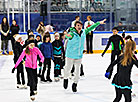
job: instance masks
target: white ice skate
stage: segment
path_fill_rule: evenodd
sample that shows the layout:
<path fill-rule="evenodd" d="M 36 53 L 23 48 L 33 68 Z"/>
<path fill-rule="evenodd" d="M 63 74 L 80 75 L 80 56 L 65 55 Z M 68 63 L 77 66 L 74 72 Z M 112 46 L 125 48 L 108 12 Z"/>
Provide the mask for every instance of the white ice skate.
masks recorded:
<path fill-rule="evenodd" d="M 137 96 L 135 95 L 137 94 L 133 93 L 130 95 L 134 98 Z"/>
<path fill-rule="evenodd" d="M 27 86 L 26 85 L 22 85 L 23 90 L 24 89 L 27 89 Z"/>
<path fill-rule="evenodd" d="M 31 101 L 34 101 L 35 99 L 35 95 L 31 95 L 33 96 L 30 96 Z"/>
<path fill-rule="evenodd" d="M 36 96 L 38 92 L 36 91 L 34 91 L 34 93 Z"/>
<path fill-rule="evenodd" d="M 17 88 L 22 89 L 22 85 L 21 84 L 17 84 Z"/>
<path fill-rule="evenodd" d="M 59 77 L 56 77 L 54 78 L 55 82 L 56 82 L 60 81 Z"/>

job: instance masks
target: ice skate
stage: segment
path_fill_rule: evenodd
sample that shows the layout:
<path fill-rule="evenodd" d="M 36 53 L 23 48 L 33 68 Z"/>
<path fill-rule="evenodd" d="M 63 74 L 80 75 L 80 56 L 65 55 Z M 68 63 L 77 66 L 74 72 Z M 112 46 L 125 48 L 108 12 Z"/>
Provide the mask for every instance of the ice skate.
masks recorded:
<path fill-rule="evenodd" d="M 77 85 L 78 84 L 74 83 L 72 85 L 72 90 L 73 92 L 77 92 Z"/>
<path fill-rule="evenodd" d="M 26 85 L 22 85 L 23 90 L 24 89 L 27 89 L 27 86 Z"/>
<path fill-rule="evenodd" d="M 36 91 L 34 91 L 34 93 L 36 96 L 38 92 Z"/>
<path fill-rule="evenodd" d="M 31 101 L 34 101 L 35 99 L 35 95 L 31 95 L 33 96 L 30 96 Z"/>
<path fill-rule="evenodd" d="M 60 81 L 59 77 L 56 77 L 54 78 L 55 82 L 59 82 Z"/>

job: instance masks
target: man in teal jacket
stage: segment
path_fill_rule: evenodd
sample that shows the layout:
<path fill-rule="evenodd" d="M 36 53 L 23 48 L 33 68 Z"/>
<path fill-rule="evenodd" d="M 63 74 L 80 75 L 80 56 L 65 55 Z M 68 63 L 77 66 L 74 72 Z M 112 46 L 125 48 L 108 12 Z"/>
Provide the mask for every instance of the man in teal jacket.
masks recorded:
<path fill-rule="evenodd" d="M 68 86 L 68 78 L 70 74 L 71 69 L 74 63 L 75 68 L 75 72 L 74 81 L 72 85 L 72 90 L 73 92 L 77 92 L 77 85 L 79 78 L 80 72 L 80 68 L 83 55 L 84 45 L 84 44 L 86 37 L 87 34 L 99 25 L 101 24 L 105 24 L 104 22 L 107 20 L 105 19 L 102 21 L 98 22 L 84 30 L 85 29 L 82 29 L 83 24 L 79 21 L 76 21 L 75 26 L 75 27 L 70 28 L 70 30 L 69 34 L 66 35 L 66 37 L 68 40 L 66 51 L 66 58 L 65 63 L 66 61 L 64 72 L 64 81 L 63 86 L 66 90 Z"/>

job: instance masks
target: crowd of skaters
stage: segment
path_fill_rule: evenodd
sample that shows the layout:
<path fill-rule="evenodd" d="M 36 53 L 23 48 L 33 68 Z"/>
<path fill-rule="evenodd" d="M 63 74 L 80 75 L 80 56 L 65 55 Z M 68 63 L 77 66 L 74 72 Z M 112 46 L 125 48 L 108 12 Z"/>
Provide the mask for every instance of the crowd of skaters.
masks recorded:
<path fill-rule="evenodd" d="M 7 54 L 7 43 L 10 38 L 12 42 L 12 46 L 14 54 L 14 61 L 15 65 L 12 71 L 13 74 L 16 68 L 17 70 L 17 88 L 25 88 L 30 87 L 30 96 L 31 100 L 35 100 L 35 96 L 37 93 L 37 89 L 38 77 L 40 77 L 41 82 L 53 82 L 50 77 L 51 63 L 52 59 L 54 63 L 54 81 L 57 82 L 63 78 L 63 85 L 64 89 L 68 89 L 68 83 L 70 75 L 74 76 L 72 86 L 72 91 L 77 93 L 77 86 L 79 81 L 79 77 L 84 75 L 82 62 L 84 47 L 85 40 L 87 40 L 87 53 L 93 53 L 92 46 L 93 32 L 96 27 L 101 24 L 105 24 L 106 19 L 95 23 L 91 21 L 91 16 L 87 16 L 87 21 L 85 22 L 84 29 L 82 29 L 83 25 L 81 21 L 79 20 L 79 16 L 75 16 L 75 21 L 72 22 L 72 27 L 60 34 L 57 32 L 54 33 L 55 41 L 51 42 L 50 32 L 53 32 L 53 28 L 49 25 L 45 26 L 41 21 L 37 29 L 39 34 L 35 36 L 32 30 L 28 30 L 27 33 L 28 38 L 26 40 L 24 45 L 22 42 L 22 36 L 18 34 L 19 32 L 19 27 L 14 19 L 11 28 L 7 22 L 6 16 L 3 19 L 0 28 L 2 35 L 2 45 L 1 50 L 2 48 L 3 53 Z M 136 47 L 136 43 L 133 41 L 131 36 L 124 37 L 126 36 L 123 32 L 122 37 L 118 35 L 118 30 L 116 27 L 112 29 L 113 35 L 109 39 L 107 46 L 102 54 L 102 57 L 109 47 L 110 44 L 112 44 L 111 63 L 106 71 L 105 77 L 109 79 L 111 78 L 114 64 L 117 64 L 117 72 L 111 84 L 115 86 L 116 96 L 115 100 L 112 102 L 119 102 L 123 93 L 126 101 L 131 102 L 131 93 L 132 83 L 130 79 L 131 71 L 133 64 L 138 67 L 138 63 L 135 54 Z M 26 87 L 25 82 L 23 66 L 25 60 L 25 67 L 27 74 L 27 85 Z M 62 77 L 61 69 L 65 70 L 64 71 L 64 76 Z M 37 74 L 37 68 L 39 68 L 39 72 Z M 45 77 L 46 68 L 47 68 L 47 73 Z M 117 54 L 117 60 L 114 59 Z M 9 34 L 10 28 L 11 30 L 11 34 Z M 125 83 L 122 81 L 125 80 Z M 120 41 L 122 42 L 120 45 Z M 5 47 L 2 46 L 5 45 Z M 21 74 L 21 79 L 20 77 Z"/>

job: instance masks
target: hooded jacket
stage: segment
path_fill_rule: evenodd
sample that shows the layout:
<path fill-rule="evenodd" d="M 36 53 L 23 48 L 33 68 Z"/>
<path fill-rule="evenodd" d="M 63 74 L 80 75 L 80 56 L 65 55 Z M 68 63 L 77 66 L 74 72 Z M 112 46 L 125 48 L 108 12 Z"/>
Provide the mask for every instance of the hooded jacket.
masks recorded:
<path fill-rule="evenodd" d="M 86 37 L 87 34 L 99 25 L 100 25 L 100 22 L 95 23 L 94 25 L 92 25 L 84 30 L 85 29 L 82 29 L 80 34 L 78 34 L 77 29 L 76 31 L 75 27 L 70 28 L 70 32 L 68 33 L 73 37 L 68 37 L 67 36 L 65 37 L 69 39 L 68 40 L 65 56 L 69 58 L 76 59 L 81 59 L 83 55 L 84 45 L 84 44 Z"/>

